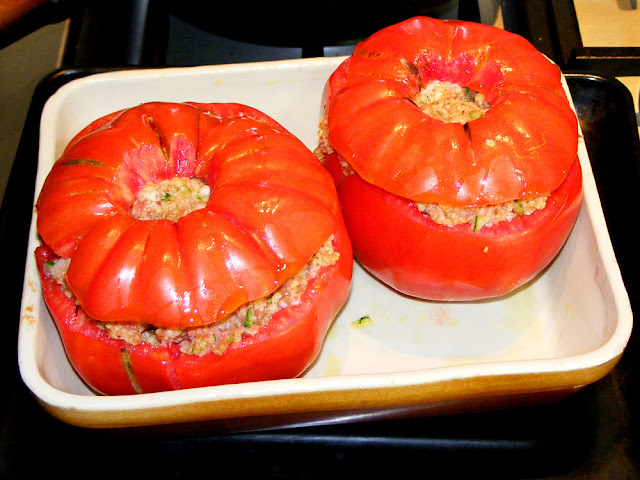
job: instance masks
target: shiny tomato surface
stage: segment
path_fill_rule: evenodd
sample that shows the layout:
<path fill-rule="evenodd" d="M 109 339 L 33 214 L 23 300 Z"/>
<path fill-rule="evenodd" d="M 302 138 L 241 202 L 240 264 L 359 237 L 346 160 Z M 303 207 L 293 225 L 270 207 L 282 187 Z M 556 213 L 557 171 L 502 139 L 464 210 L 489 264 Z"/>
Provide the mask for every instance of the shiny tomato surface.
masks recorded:
<path fill-rule="evenodd" d="M 385 191 L 364 181 L 357 174 L 343 177 L 339 189 L 345 222 L 349 230 L 354 252 L 359 262 L 369 271 L 386 284 L 405 294 L 421 298 L 442 301 L 468 301 L 500 296 L 509 293 L 535 277 L 559 252 L 579 213 L 581 202 L 580 163 L 575 161 L 565 181 L 553 193 L 547 201 L 547 207 L 528 216 L 524 215 L 474 232 L 469 224 L 450 227 L 437 224 L 419 211 L 411 201 Z"/>
<path fill-rule="evenodd" d="M 355 255 L 362 265 L 377 277 L 402 293 L 433 300 L 473 300 L 503 295 L 532 279 L 556 256 L 568 236 L 578 215 L 582 197 L 582 177 L 577 153 L 578 121 L 564 90 L 560 70 L 522 37 L 491 26 L 459 21 L 447 21 L 417 17 L 383 29 L 357 45 L 353 54 L 338 67 L 326 84 L 324 99 L 327 138 L 332 150 L 324 151 L 324 162 L 336 181 Z M 468 224 L 452 226 L 438 225 L 417 210 L 416 202 L 438 204 L 458 208 L 493 205 L 550 194 L 545 209 L 476 230 Z M 448 123 L 428 115 L 416 103 L 417 94 L 431 81 L 451 82 L 481 94 L 491 106 L 482 117 L 465 123 Z"/>
<path fill-rule="evenodd" d="M 37 202 L 37 227 L 44 244 L 36 251 L 44 297 L 61 334 L 69 359 L 82 378 L 96 391 L 107 394 L 124 394 L 291 377 L 301 374 L 317 355 L 329 326 L 349 294 L 353 257 L 332 178 L 307 148 L 277 122 L 253 108 L 238 104 L 148 103 L 103 117 L 82 130 L 68 145 L 48 175 Z M 111 337 L 93 322 L 140 322 L 169 327 L 203 326 L 219 321 L 245 303 L 267 296 L 303 267 L 332 235 L 338 262 L 322 268 L 309 282 L 300 303 L 281 310 L 256 334 L 230 346 L 221 356 L 211 352 L 202 356 L 181 353 L 177 345 L 130 344 Z M 176 220 L 139 220 L 128 213 L 138 190 L 147 184 L 178 176 L 202 178 L 212 191 L 207 205 Z M 45 263 L 62 257 L 71 259 L 65 279 L 75 298 L 69 298 L 45 271 Z"/>

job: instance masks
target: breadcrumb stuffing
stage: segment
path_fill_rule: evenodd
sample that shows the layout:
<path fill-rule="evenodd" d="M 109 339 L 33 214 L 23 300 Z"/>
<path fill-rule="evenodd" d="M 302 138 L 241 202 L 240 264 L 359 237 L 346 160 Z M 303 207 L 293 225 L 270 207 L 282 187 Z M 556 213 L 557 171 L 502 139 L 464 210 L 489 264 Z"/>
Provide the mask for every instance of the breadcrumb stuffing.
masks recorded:
<path fill-rule="evenodd" d="M 210 187 L 198 178 L 178 177 L 174 177 L 155 183 L 148 183 L 136 193 L 136 199 L 130 209 L 130 213 L 133 217 L 143 220 L 168 219 L 175 222 L 180 218 L 195 210 L 203 208 L 207 205 L 210 194 Z"/>
<path fill-rule="evenodd" d="M 447 123 L 459 123 L 464 124 L 483 117 L 490 108 L 483 94 L 450 82 L 434 81 L 428 83 L 418 94 L 415 99 L 415 102 L 425 114 Z"/>
<path fill-rule="evenodd" d="M 516 200 L 504 203 L 484 206 L 462 207 L 457 207 L 434 203 L 424 203 L 416 202 L 416 206 L 420 212 L 430 217 L 434 222 L 442 225 L 451 226 L 468 223 L 473 227 L 474 231 L 478 231 L 481 227 L 489 227 L 497 223 L 505 221 L 509 221 L 519 215 L 530 215 L 537 210 L 544 209 L 548 195 L 544 195 L 532 199 L 524 200 Z"/>
<path fill-rule="evenodd" d="M 211 352 L 218 355 L 222 355 L 231 344 L 239 342 L 244 338 L 256 334 L 263 326 L 267 325 L 277 312 L 287 307 L 299 304 L 311 278 L 315 277 L 322 268 L 336 263 L 340 256 L 333 246 L 333 236 L 331 236 L 315 254 L 302 270 L 290 278 L 270 295 L 247 303 L 217 323 L 195 327 L 184 328 L 157 326 L 141 322 L 104 322 L 93 320 L 99 328 L 104 329 L 111 338 L 123 340 L 133 346 L 146 342 L 153 345 L 174 343 L 179 345 L 183 353 L 201 356 Z M 65 291 L 72 295 L 65 282 L 64 275 L 69 265 L 68 259 L 59 259 L 49 263 L 46 268 L 47 275 L 60 284 Z"/>

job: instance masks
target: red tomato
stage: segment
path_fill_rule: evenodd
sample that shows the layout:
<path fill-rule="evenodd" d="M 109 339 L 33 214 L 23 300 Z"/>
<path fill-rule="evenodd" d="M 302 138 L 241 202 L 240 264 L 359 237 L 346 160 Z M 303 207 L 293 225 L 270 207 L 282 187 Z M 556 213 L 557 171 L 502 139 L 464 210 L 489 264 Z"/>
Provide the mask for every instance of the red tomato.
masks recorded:
<path fill-rule="evenodd" d="M 560 70 L 521 37 L 493 27 L 468 22 L 436 20 L 418 16 L 381 30 L 356 46 L 353 54 L 331 75 L 324 92 L 327 140 L 332 149 L 324 151 L 325 164 L 335 178 L 355 256 L 367 270 L 402 293 L 431 300 L 472 300 L 502 295 L 529 281 L 553 259 L 563 245 L 577 217 L 582 197 L 582 178 L 577 152 L 578 133 L 577 119 L 564 92 Z M 432 203 L 455 207 L 478 207 L 537 197 L 551 193 L 545 208 L 530 215 L 521 215 L 509 222 L 500 222 L 476 232 L 469 224 L 450 227 L 438 225 L 417 210 L 415 203 Z M 481 118 L 463 123 L 448 123 L 428 115 L 416 103 L 417 94 L 432 80 L 451 82 L 482 94 L 491 106 Z"/>
<path fill-rule="evenodd" d="M 82 378 L 94 389 L 104 394 L 123 394 L 292 377 L 302 373 L 318 354 L 329 325 L 346 300 L 350 287 L 352 254 L 333 181 L 311 152 L 273 119 L 252 108 L 235 104 L 181 104 L 151 103 L 115 113 L 92 123 L 73 139 L 53 167 L 37 200 L 37 227 L 44 244 L 37 251 L 44 297 L 60 332 L 69 359 Z M 178 344 L 131 344 L 112 338 L 94 322 L 141 322 L 164 327 L 185 327 L 213 324 L 249 301 L 268 296 L 303 267 L 332 235 L 338 262 L 322 268 L 309 282 L 299 304 L 280 310 L 259 332 L 229 346 L 221 356 L 212 352 L 199 356 L 180 352 Z M 206 207 L 192 212 L 176 220 L 139 220 L 128 214 L 136 193 L 145 184 L 178 176 L 203 178 L 212 190 Z M 62 257 L 71 258 L 65 280 L 75 296 L 71 300 L 45 271 L 45 262 Z"/>

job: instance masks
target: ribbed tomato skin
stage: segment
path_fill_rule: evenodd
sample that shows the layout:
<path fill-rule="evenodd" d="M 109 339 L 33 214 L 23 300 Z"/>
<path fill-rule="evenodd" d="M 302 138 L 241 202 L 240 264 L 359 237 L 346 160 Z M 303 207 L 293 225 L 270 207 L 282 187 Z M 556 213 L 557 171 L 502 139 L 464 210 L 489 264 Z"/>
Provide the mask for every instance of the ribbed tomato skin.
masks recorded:
<path fill-rule="evenodd" d="M 115 395 L 290 377 L 301 374 L 317 356 L 327 330 L 349 294 L 353 256 L 332 177 L 306 146 L 272 118 L 249 106 L 237 104 L 172 103 L 152 102 L 113 113 L 91 123 L 71 140 L 45 180 L 37 202 L 37 227 L 44 244 L 36 251 L 45 300 L 60 332 L 69 360 L 86 383 L 100 393 Z M 205 326 L 219 321 L 246 303 L 267 296 L 303 267 L 332 235 L 339 258 L 336 264 L 325 267 L 310 282 L 301 303 L 281 311 L 255 335 L 229 347 L 223 355 L 209 354 L 198 356 L 181 353 L 177 345 L 133 345 L 109 337 L 95 322 L 139 322 L 174 328 Z M 177 177 L 198 177 L 212 189 L 206 206 L 176 220 L 139 220 L 128 213 L 137 191 L 147 184 Z M 74 299 L 67 297 L 47 273 L 44 263 L 61 258 L 71 259 L 65 277 Z"/>

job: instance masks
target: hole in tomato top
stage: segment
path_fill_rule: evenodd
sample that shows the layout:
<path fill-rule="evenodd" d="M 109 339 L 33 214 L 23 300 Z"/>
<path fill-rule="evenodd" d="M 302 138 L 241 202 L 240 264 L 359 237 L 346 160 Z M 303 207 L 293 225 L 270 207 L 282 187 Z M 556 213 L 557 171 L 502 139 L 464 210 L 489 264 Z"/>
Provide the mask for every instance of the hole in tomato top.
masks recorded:
<path fill-rule="evenodd" d="M 427 83 L 419 92 L 416 97 L 415 102 L 423 112 L 431 117 L 447 123 L 456 123 L 465 124 L 470 121 L 480 118 L 489 110 L 490 104 L 486 102 L 484 95 L 481 93 L 448 81 L 433 80 Z"/>
<path fill-rule="evenodd" d="M 169 219 L 175 222 L 180 218 L 196 210 L 203 208 L 207 205 L 210 194 L 210 188 L 201 179 L 184 177 L 174 177 L 157 182 L 145 184 L 136 194 L 136 198 L 130 209 L 130 213 L 133 217 L 143 220 Z"/>

